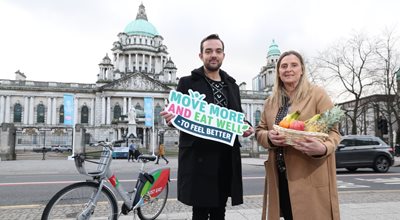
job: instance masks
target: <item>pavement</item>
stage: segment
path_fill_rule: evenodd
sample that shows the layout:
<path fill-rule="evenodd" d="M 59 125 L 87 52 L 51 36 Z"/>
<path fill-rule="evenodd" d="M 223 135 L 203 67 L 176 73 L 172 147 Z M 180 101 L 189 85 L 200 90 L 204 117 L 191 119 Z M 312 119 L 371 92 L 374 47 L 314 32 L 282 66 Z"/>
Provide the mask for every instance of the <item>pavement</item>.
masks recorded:
<path fill-rule="evenodd" d="M 340 214 L 342 220 L 389 220 L 400 219 L 400 191 L 389 192 L 387 191 L 367 191 L 361 192 L 339 192 Z M 28 160 L 6 161 L 0 161 L 0 176 L 5 175 L 13 175 L 30 174 L 34 170 L 38 173 L 75 173 L 79 175 L 76 170 L 72 160 Z M 254 196 L 244 196 L 244 204 L 232 207 L 228 201 L 226 216 L 226 220 L 248 220 L 261 219 L 262 207 L 262 195 L 256 195 Z M 15 220 L 31 220 L 39 219 L 44 208 L 44 204 L 37 205 L 11 206 L 0 206 L 0 219 Z M 156 219 L 167 220 L 182 220 L 191 219 L 191 207 L 185 205 L 174 199 L 170 198 L 167 202 L 166 206 L 161 215 Z M 126 166 L 126 160 L 114 160 L 112 164 L 112 169 L 117 170 L 131 170 L 132 166 Z M 242 163 L 257 166 L 262 166 L 265 158 L 242 158 Z M 177 158 L 168 158 L 170 161 L 169 166 L 173 169 L 177 167 Z M 120 220 L 135 219 L 132 212 L 127 216 L 120 216 Z M 395 166 L 400 166 L 400 158 L 396 156 Z"/>

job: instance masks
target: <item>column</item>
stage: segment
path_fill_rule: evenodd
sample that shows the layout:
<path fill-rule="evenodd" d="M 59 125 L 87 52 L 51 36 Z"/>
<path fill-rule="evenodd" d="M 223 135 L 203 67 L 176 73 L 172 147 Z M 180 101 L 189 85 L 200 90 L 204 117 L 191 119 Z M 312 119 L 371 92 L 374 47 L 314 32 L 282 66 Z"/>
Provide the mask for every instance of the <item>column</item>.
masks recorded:
<path fill-rule="evenodd" d="M 29 120 L 28 124 L 30 125 L 34 124 L 34 97 L 30 97 L 29 112 L 28 120 Z"/>
<path fill-rule="evenodd" d="M 10 115 L 11 107 L 11 98 L 10 96 L 6 96 L 5 103 L 6 101 L 5 110 L 5 120 L 3 120 L 7 123 L 10 123 L 11 121 L 11 113 Z"/>
<path fill-rule="evenodd" d="M 123 71 L 120 71 L 126 73 L 126 58 L 125 54 L 123 54 L 122 59 L 122 67 Z"/>
<path fill-rule="evenodd" d="M 132 104 L 132 99 L 130 96 L 128 99 L 128 111 L 130 111 L 130 108 L 133 107 Z"/>
<path fill-rule="evenodd" d="M 57 98 L 55 98 L 57 97 L 53 98 L 52 107 L 52 123 L 50 124 L 55 125 L 57 124 Z"/>
<path fill-rule="evenodd" d="M 51 99 L 49 96 L 47 99 L 47 106 L 46 110 L 47 108 L 46 120 L 45 120 L 47 125 L 49 125 L 51 122 L 51 108 L 52 104 Z"/>
<path fill-rule="evenodd" d="M 51 123 L 52 125 L 56 125 L 57 123 L 56 118 L 57 120 L 57 99 L 55 96 L 52 100 L 52 119 Z"/>
<path fill-rule="evenodd" d="M 138 71 L 138 54 L 135 54 L 135 70 Z"/>
<path fill-rule="evenodd" d="M 127 98 L 125 97 L 123 97 L 123 103 L 122 114 L 125 115 L 127 114 Z"/>
<path fill-rule="evenodd" d="M 4 122 L 4 118 L 5 106 L 4 102 L 5 102 L 4 96 L 0 96 L 0 124 Z"/>
<path fill-rule="evenodd" d="M 106 121 L 107 125 L 110 125 L 111 123 L 111 108 L 110 101 L 110 97 L 107 97 L 106 100 L 107 101 L 106 106 Z"/>
<path fill-rule="evenodd" d="M 151 74 L 152 70 L 152 64 L 151 66 L 152 62 L 152 57 L 150 54 L 149 57 L 148 69 Z"/>
<path fill-rule="evenodd" d="M 95 106 L 94 104 L 95 100 L 93 99 L 91 99 L 90 108 L 90 125 L 93 126 L 94 124 L 95 116 L 94 112 L 95 114 Z"/>
<path fill-rule="evenodd" d="M 132 54 L 129 54 L 129 62 L 128 60 L 129 64 L 128 63 L 129 67 L 128 66 L 130 72 L 131 70 L 132 72 L 132 58 L 131 60 L 132 56 L 131 58 Z"/>
<path fill-rule="evenodd" d="M 120 55 L 121 54 L 117 53 L 116 65 L 115 66 L 117 69 L 121 71 L 120 64 L 119 65 L 120 61 L 119 58 L 120 60 Z"/>
<path fill-rule="evenodd" d="M 23 124 L 26 125 L 28 124 L 28 120 L 29 108 L 29 102 L 28 97 L 24 97 L 23 115 Z"/>
<path fill-rule="evenodd" d="M 102 97 L 101 100 L 102 104 L 101 115 L 101 124 L 105 124 L 106 112 L 106 108 L 105 97 Z"/>
<path fill-rule="evenodd" d="M 143 54 L 142 57 L 142 73 L 145 69 L 145 54 Z"/>

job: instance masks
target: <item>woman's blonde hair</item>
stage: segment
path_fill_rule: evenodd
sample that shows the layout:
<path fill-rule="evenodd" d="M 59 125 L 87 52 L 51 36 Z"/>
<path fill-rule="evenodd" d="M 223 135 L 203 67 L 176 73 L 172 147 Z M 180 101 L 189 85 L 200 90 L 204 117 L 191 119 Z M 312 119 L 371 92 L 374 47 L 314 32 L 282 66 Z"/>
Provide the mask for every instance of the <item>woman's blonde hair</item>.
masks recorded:
<path fill-rule="evenodd" d="M 301 65 L 302 73 L 304 74 L 302 74 L 295 90 L 294 96 L 291 98 L 290 103 L 295 103 L 304 99 L 307 95 L 307 93 L 310 88 L 310 83 L 306 74 L 305 68 L 304 61 L 302 57 L 298 52 L 294 51 L 290 50 L 292 51 L 287 51 L 281 54 L 281 55 L 278 60 L 276 68 L 276 72 L 275 83 L 273 89 L 273 93 L 271 97 L 273 103 L 279 107 L 281 107 L 283 103 L 284 97 L 287 96 L 285 88 L 283 83 L 279 76 L 279 69 L 281 62 L 283 58 L 289 55 L 293 55 L 297 57 L 299 60 Z"/>

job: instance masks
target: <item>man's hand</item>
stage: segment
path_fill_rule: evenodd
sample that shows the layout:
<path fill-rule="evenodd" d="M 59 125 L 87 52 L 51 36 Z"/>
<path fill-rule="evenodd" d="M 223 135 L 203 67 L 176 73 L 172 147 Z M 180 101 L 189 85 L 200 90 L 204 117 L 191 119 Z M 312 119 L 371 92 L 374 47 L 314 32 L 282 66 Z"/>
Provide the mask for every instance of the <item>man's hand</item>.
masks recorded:
<path fill-rule="evenodd" d="M 253 134 L 254 132 L 254 128 L 250 126 L 249 125 L 249 129 L 244 132 L 242 136 L 245 137 L 247 137 Z"/>
<path fill-rule="evenodd" d="M 167 125 L 171 126 L 172 124 L 172 120 L 175 116 L 175 114 L 164 110 L 165 111 L 161 111 L 160 113 L 160 117 L 161 115 L 166 121 Z"/>

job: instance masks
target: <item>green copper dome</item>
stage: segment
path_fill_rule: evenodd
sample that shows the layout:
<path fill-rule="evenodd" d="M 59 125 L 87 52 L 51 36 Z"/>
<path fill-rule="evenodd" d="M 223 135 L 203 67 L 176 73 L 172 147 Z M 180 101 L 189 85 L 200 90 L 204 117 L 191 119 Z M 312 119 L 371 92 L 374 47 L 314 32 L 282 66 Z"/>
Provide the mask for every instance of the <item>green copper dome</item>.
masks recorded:
<path fill-rule="evenodd" d="M 156 29 L 151 23 L 146 20 L 140 19 L 136 19 L 138 20 L 135 20 L 130 23 L 125 27 L 124 32 L 129 35 L 144 35 L 154 37 L 152 36 L 159 35 Z"/>
<path fill-rule="evenodd" d="M 276 41 L 272 40 L 272 44 L 269 47 L 267 57 L 274 56 L 280 56 L 281 54 L 281 53 L 278 46 L 275 42 Z"/>
<path fill-rule="evenodd" d="M 136 20 L 133 21 L 126 26 L 124 32 L 129 35 L 143 35 L 153 37 L 157 35 L 159 35 L 155 27 L 149 22 L 148 21 L 144 6 L 142 3 L 139 7 L 138 14 L 137 12 Z"/>

